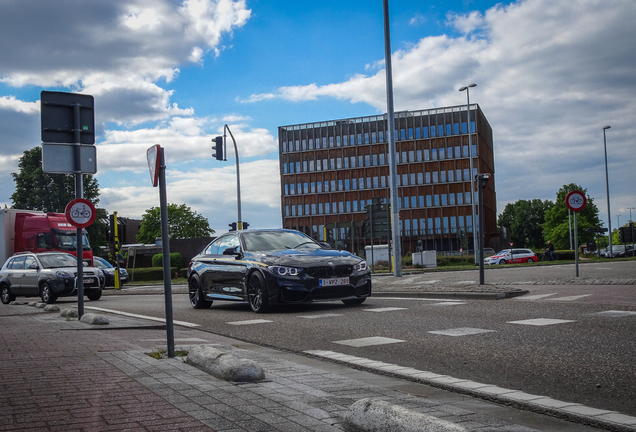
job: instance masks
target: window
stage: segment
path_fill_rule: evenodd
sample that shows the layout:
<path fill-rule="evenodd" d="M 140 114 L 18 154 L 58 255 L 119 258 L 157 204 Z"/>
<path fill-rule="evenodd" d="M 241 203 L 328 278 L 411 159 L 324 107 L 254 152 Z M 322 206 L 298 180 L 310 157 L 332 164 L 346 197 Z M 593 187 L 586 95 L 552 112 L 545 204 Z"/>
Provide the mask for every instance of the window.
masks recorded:
<path fill-rule="evenodd" d="M 442 182 L 446 182 L 446 171 L 441 171 L 440 174 L 440 181 Z"/>
<path fill-rule="evenodd" d="M 421 162 L 423 160 L 422 157 L 422 150 L 417 150 L 416 153 L 416 160 L 417 162 Z"/>
<path fill-rule="evenodd" d="M 346 201 L 346 212 L 351 212 L 351 203 L 350 201 Z"/>
<path fill-rule="evenodd" d="M 341 191 L 343 190 L 343 181 L 344 180 L 340 179 L 338 181 L 338 190 Z"/>
<path fill-rule="evenodd" d="M 430 153 L 429 149 L 425 149 L 424 152 L 424 160 L 426 161 L 430 160 Z"/>
<path fill-rule="evenodd" d="M 290 185 L 286 184 L 284 186 L 284 195 L 289 195 L 289 186 Z"/>
<path fill-rule="evenodd" d="M 380 159 L 380 165 L 384 165 L 385 163 L 385 155 L 386 154 L 382 153 L 379 155 Z"/>
<path fill-rule="evenodd" d="M 417 206 L 417 197 L 415 196 L 411 196 L 411 207 L 414 208 Z"/>
<path fill-rule="evenodd" d="M 290 194 L 293 195 L 295 194 L 295 184 L 291 184 L 289 185 L 290 189 Z"/>
<path fill-rule="evenodd" d="M 408 182 L 408 174 L 403 174 L 402 177 L 402 185 L 406 186 L 406 185 L 410 184 Z"/>
<path fill-rule="evenodd" d="M 415 152 L 412 150 L 411 149 L 408 153 L 409 158 L 409 162 L 414 162 L 415 160 Z"/>
<path fill-rule="evenodd" d="M 451 216 L 450 219 L 450 227 L 451 233 L 456 233 L 457 231 L 456 218 L 455 216 Z"/>
<path fill-rule="evenodd" d="M 290 216 L 289 206 L 287 206 L 289 205 L 285 206 L 285 216 L 288 217 Z"/>
<path fill-rule="evenodd" d="M 375 176 L 373 178 L 373 186 L 374 188 L 378 188 L 379 186 L 379 177 Z"/>
<path fill-rule="evenodd" d="M 423 126 L 425 127 L 422 127 L 422 136 L 423 138 L 427 138 L 429 135 L 428 131 L 428 127 L 427 126 Z"/>
<path fill-rule="evenodd" d="M 329 214 L 330 212 L 330 203 L 328 202 L 326 203 L 324 203 L 325 209 L 325 214 Z"/>
<path fill-rule="evenodd" d="M 367 189 L 371 189 L 372 187 L 372 179 L 369 177 L 367 177 L 366 180 L 367 185 Z"/>
<path fill-rule="evenodd" d="M 441 148 L 439 148 L 439 160 L 444 160 L 445 158 L 445 148 L 443 147 Z"/>
<path fill-rule="evenodd" d="M 365 154 L 364 159 L 365 166 L 371 166 L 370 155 L 366 155 Z"/>
<path fill-rule="evenodd" d="M 404 204 L 403 208 L 409 208 L 409 197 L 405 197 L 407 196 L 403 197 L 404 199 Z"/>
<path fill-rule="evenodd" d="M 349 179 L 345 179 L 344 182 L 344 188 L 346 191 L 350 190 L 350 181 Z"/>
<path fill-rule="evenodd" d="M 311 182 L 310 185 L 310 189 L 311 193 L 315 193 L 316 191 L 315 182 Z"/>
<path fill-rule="evenodd" d="M 411 185 L 415 185 L 416 183 L 416 176 L 415 178 L 416 174 L 415 173 L 411 173 L 410 176 L 410 183 Z"/>
<path fill-rule="evenodd" d="M 437 234 L 441 233 L 441 224 L 440 217 L 436 217 L 435 220 L 435 233 Z"/>
<path fill-rule="evenodd" d="M 443 217 L 443 231 L 444 233 L 448 233 L 449 231 L 449 222 L 448 217 Z"/>
<path fill-rule="evenodd" d="M 356 190 L 357 188 L 357 180 L 358 179 L 355 178 L 351 179 L 352 186 L 352 190 Z"/>
<path fill-rule="evenodd" d="M 463 194 L 461 193 L 457 193 L 457 203 L 458 205 L 462 205 L 463 203 Z"/>
<path fill-rule="evenodd" d="M 470 204 L 471 202 L 470 192 L 465 192 L 464 197 L 465 195 L 465 200 L 466 204 Z"/>
<path fill-rule="evenodd" d="M 379 183 L 381 183 L 381 187 L 386 187 L 386 176 L 381 176 L 380 178 L 381 182 Z"/>
<path fill-rule="evenodd" d="M 425 196 L 421 195 L 419 196 L 418 197 L 418 201 L 419 207 L 424 207 L 424 197 Z"/>
<path fill-rule="evenodd" d="M 458 181 L 462 181 L 462 173 L 461 169 L 457 169 L 455 173 L 456 173 L 456 180 Z"/>
<path fill-rule="evenodd" d="M 446 149 L 446 156 L 448 159 L 452 159 L 453 157 L 453 147 L 449 147 L 447 148 Z"/>
<path fill-rule="evenodd" d="M 377 154 L 373 154 L 372 157 L 372 164 L 373 166 L 377 166 L 378 164 L 378 156 Z"/>
<path fill-rule="evenodd" d="M 428 218 L 427 221 L 428 234 L 432 234 L 434 233 L 433 218 Z"/>
<path fill-rule="evenodd" d="M 358 201 L 353 201 L 352 203 L 354 213 L 355 212 L 359 211 L 358 210 Z"/>
<path fill-rule="evenodd" d="M 450 193 L 449 196 L 449 204 L 451 205 L 455 205 L 455 195 L 454 193 Z"/>
<path fill-rule="evenodd" d="M 441 204 L 444 206 L 448 205 L 447 198 L 447 194 L 441 194 Z"/>
<path fill-rule="evenodd" d="M 303 172 L 307 172 L 308 170 L 308 165 L 307 161 L 303 161 L 303 166 L 302 170 Z"/>
<path fill-rule="evenodd" d="M 439 206 L 440 205 L 440 201 L 439 194 L 435 194 L 434 197 L 434 204 L 435 206 Z"/>
<path fill-rule="evenodd" d="M 318 214 L 324 214 L 323 211 L 323 203 L 318 203 Z"/>
<path fill-rule="evenodd" d="M 342 158 L 338 158 L 337 157 L 336 162 L 337 169 L 342 169 Z"/>
<path fill-rule="evenodd" d="M 417 173 L 417 184 L 423 184 L 423 174 L 424 173 L 421 172 Z"/>
<path fill-rule="evenodd" d="M 369 133 L 367 132 L 365 133 L 364 134 L 364 143 L 367 144 L 369 143 Z"/>
<path fill-rule="evenodd" d="M 426 183 L 429 184 L 431 183 L 431 174 L 430 172 L 426 172 L 425 175 Z"/>
<path fill-rule="evenodd" d="M 318 181 L 317 184 L 317 192 L 320 193 L 322 192 L 322 181 Z"/>
<path fill-rule="evenodd" d="M 413 139 L 413 128 L 408 128 L 408 139 Z"/>
<path fill-rule="evenodd" d="M 448 180 L 449 182 L 453 182 L 454 180 L 454 172 L 453 170 L 449 170 L 448 173 Z"/>
<path fill-rule="evenodd" d="M 438 148 L 437 150 L 436 148 L 431 150 L 432 154 L 431 159 L 433 160 L 437 160 L 438 158 L 437 154 L 438 152 Z"/>
<path fill-rule="evenodd" d="M 438 178 L 438 173 L 439 172 L 435 171 L 431 174 L 433 174 L 433 183 L 438 183 L 439 179 Z"/>

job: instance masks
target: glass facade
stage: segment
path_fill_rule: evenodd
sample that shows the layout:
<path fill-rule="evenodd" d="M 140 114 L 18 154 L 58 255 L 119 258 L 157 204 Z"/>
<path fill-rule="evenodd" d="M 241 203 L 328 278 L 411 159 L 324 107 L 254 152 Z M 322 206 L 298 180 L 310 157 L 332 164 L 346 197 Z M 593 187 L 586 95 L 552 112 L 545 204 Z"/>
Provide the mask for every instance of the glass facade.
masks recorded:
<path fill-rule="evenodd" d="M 332 246 L 358 253 L 365 244 L 387 242 L 381 238 L 372 239 L 363 232 L 369 204 L 389 201 L 390 174 L 387 135 L 387 118 L 383 115 L 279 127 L 279 150 L 283 228 L 299 229 L 317 239 L 329 241 Z M 404 253 L 421 249 L 451 251 L 458 249 L 460 234 L 472 233 L 471 178 L 466 105 L 462 106 L 395 113 L 396 172 L 401 233 Z M 494 160 L 491 129 L 478 105 L 471 105 L 471 129 L 473 173 L 491 173 L 491 181 L 484 197 L 485 230 L 496 231 L 496 197 L 494 187 Z"/>

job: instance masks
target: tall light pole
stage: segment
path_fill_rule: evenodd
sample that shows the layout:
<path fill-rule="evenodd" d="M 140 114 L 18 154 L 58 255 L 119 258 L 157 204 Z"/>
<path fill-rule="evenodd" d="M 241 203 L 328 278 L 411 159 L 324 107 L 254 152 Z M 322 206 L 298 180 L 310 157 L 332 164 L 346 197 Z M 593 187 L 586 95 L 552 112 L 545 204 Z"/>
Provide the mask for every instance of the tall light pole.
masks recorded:
<path fill-rule="evenodd" d="M 232 133 L 227 124 L 224 124 L 224 134 L 223 136 L 224 146 L 225 147 L 226 140 L 226 131 L 229 132 L 230 136 L 232 139 L 235 151 L 236 161 L 237 185 L 237 219 L 237 230 L 242 230 L 242 223 L 243 225 L 241 210 L 241 201 L 240 186 L 239 155 L 237 145 Z"/>
<path fill-rule="evenodd" d="M 607 198 L 608 217 L 609 251 L 609 256 L 613 258 L 612 241 L 611 218 L 610 205 L 609 183 L 608 178 L 607 150 L 606 149 L 606 130 L 612 127 L 608 125 L 602 128 L 603 130 L 604 151 L 605 159 L 606 186 Z"/>
<path fill-rule="evenodd" d="M 401 233 L 399 227 L 399 214 L 396 159 L 394 107 L 393 94 L 392 71 L 390 36 L 389 11 L 388 0 L 383 0 L 384 33 L 385 41 L 385 58 L 386 80 L 387 106 L 388 132 L 388 141 L 389 149 L 388 153 L 389 165 L 391 217 L 393 270 L 394 277 L 402 277 L 401 246 Z"/>
<path fill-rule="evenodd" d="M 631 210 L 636 208 L 632 207 L 628 207 L 629 211 L 630 211 L 629 224 L 630 232 L 630 236 L 632 240 L 632 252 L 634 249 L 634 240 L 633 223 Z"/>
<path fill-rule="evenodd" d="M 475 264 L 478 264 L 477 252 L 478 244 L 477 234 L 480 228 L 477 226 L 477 222 L 475 219 L 475 213 L 474 192 L 475 188 L 474 183 L 473 167 L 472 144 L 471 135 L 472 137 L 470 114 L 470 105 L 469 88 L 477 87 L 475 83 L 459 88 L 459 92 L 466 91 L 467 97 L 467 126 L 469 149 L 470 178 L 471 180 L 471 207 L 473 230 L 473 244 L 475 260 Z"/>

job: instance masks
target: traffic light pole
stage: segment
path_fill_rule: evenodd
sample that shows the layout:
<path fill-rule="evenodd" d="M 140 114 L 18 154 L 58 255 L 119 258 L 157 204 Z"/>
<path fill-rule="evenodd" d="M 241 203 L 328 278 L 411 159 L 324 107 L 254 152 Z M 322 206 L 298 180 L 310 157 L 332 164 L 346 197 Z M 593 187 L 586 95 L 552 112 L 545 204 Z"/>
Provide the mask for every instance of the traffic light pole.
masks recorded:
<path fill-rule="evenodd" d="M 226 141 L 226 136 L 225 131 L 229 132 L 232 139 L 235 151 L 236 161 L 237 185 L 237 195 L 238 217 L 237 221 L 239 225 L 237 226 L 238 230 L 242 230 L 243 226 L 241 210 L 241 203 L 240 180 L 239 155 L 237 145 L 232 133 L 227 124 L 224 124 L 224 133 L 223 137 L 224 141 L 224 146 Z"/>

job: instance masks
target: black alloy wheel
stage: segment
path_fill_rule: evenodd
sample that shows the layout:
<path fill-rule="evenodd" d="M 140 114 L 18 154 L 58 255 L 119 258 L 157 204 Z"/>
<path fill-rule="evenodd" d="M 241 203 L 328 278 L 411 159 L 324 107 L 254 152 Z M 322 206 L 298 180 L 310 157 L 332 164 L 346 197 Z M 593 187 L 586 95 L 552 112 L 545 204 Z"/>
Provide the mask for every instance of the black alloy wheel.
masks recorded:
<path fill-rule="evenodd" d="M 16 299 L 16 296 L 12 294 L 8 286 L 7 285 L 3 285 L 1 291 L 1 300 L 3 304 L 8 304 Z"/>
<path fill-rule="evenodd" d="M 250 276 L 248 286 L 248 299 L 250 306 L 255 313 L 265 313 L 270 309 L 268 293 L 264 278 L 259 272 L 255 272 Z"/>
<path fill-rule="evenodd" d="M 213 302 L 205 299 L 202 292 L 200 285 L 199 280 L 197 276 L 193 276 L 188 280 L 189 294 L 189 299 L 192 306 L 196 309 L 205 309 L 210 308 Z"/>
<path fill-rule="evenodd" d="M 96 301 L 100 299 L 102 295 L 102 290 L 100 289 L 101 290 L 89 292 L 86 294 L 88 299 L 92 301 Z"/>

